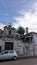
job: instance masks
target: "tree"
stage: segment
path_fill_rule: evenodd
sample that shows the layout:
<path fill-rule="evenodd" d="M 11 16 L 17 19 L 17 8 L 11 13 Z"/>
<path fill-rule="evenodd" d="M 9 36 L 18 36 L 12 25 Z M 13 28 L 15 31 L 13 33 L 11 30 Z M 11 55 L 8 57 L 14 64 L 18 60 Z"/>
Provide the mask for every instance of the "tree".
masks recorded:
<path fill-rule="evenodd" d="M 22 35 L 22 34 L 26 33 L 25 32 L 24 28 L 20 26 L 19 28 L 18 26 L 17 33 Z"/>

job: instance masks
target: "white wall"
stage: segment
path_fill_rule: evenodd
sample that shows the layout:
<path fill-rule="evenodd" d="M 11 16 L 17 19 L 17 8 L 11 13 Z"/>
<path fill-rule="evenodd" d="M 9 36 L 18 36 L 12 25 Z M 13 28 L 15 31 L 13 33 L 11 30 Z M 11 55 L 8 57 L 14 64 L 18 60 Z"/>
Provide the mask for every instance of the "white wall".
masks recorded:
<path fill-rule="evenodd" d="M 1 50 L 4 50 L 5 46 L 5 45 L 4 41 L 0 39 L 0 42 Z"/>
<path fill-rule="evenodd" d="M 15 40 L 14 43 L 14 48 L 17 52 L 19 54 L 23 54 L 23 47 L 25 47 L 23 42 L 19 40 Z"/>
<path fill-rule="evenodd" d="M 33 40 L 34 44 L 37 44 L 37 35 L 35 34 L 34 33 Z"/>
<path fill-rule="evenodd" d="M 5 29 L 4 32 L 7 36 L 9 34 L 9 30 Z"/>
<path fill-rule="evenodd" d="M 33 36 L 33 40 L 34 50 L 36 56 L 37 54 L 37 34 L 34 34 Z"/>

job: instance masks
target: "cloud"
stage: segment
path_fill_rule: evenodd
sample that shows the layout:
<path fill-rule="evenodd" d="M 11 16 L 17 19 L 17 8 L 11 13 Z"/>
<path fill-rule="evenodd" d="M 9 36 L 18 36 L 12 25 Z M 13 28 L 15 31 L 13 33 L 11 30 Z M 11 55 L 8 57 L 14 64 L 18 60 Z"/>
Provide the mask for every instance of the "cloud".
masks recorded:
<path fill-rule="evenodd" d="M 6 26 L 2 23 L 0 23 L 0 29 L 4 30 L 4 26 Z"/>
<path fill-rule="evenodd" d="M 18 13 L 22 14 L 20 15 L 19 16 L 14 18 L 16 22 L 13 23 L 13 26 L 17 28 L 17 27 L 21 26 L 25 28 L 28 27 L 29 28 L 29 32 L 32 31 L 33 31 L 37 32 L 37 3 L 34 3 L 32 7 L 32 9 L 27 12 L 24 10 L 23 10 Z M 33 13 L 32 11 L 33 9 Z"/>
<path fill-rule="evenodd" d="M 37 11 L 37 2 L 33 4 L 32 8 Z"/>

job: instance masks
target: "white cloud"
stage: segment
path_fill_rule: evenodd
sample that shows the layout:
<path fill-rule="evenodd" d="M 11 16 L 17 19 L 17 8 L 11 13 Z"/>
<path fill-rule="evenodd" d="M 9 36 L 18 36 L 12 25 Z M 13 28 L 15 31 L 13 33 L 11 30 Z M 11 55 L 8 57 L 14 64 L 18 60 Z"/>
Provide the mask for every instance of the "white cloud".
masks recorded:
<path fill-rule="evenodd" d="M 20 11 L 20 13 L 21 15 L 17 17 L 14 18 L 16 22 L 12 24 L 14 25 L 13 26 L 17 28 L 19 26 L 25 27 L 23 28 L 29 27 L 29 32 L 32 31 L 33 31 L 37 32 L 37 3 L 34 3 L 32 7 L 32 9 L 36 10 L 34 12 L 33 14 L 32 11 L 33 10 L 31 10 L 27 12 L 23 11 L 25 10 Z"/>
<path fill-rule="evenodd" d="M 0 23 L 0 29 L 4 30 L 4 26 L 6 26 L 4 24 Z"/>
<path fill-rule="evenodd" d="M 37 11 L 37 2 L 33 4 L 32 8 L 36 11 Z"/>

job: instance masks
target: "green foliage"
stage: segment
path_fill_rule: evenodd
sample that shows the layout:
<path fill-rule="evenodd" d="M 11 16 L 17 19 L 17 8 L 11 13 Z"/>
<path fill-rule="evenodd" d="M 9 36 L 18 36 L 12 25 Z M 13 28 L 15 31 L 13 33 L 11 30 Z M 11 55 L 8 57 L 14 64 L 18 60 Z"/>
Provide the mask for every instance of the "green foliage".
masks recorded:
<path fill-rule="evenodd" d="M 24 35 L 25 31 L 23 27 L 18 27 L 17 32 L 17 33 L 22 35 L 23 33 Z"/>

